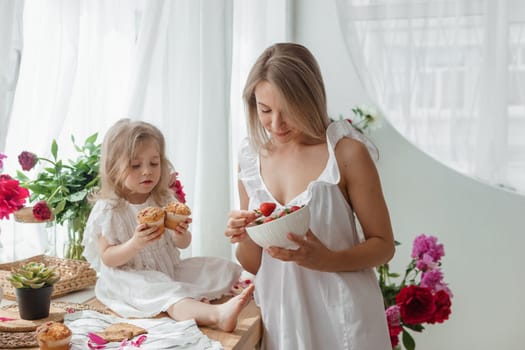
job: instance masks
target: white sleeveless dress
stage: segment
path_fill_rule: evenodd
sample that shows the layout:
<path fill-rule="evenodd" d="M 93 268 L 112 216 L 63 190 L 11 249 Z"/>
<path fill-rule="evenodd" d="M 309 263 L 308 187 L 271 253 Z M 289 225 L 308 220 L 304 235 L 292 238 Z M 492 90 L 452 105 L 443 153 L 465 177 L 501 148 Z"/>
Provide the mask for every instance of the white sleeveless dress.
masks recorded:
<path fill-rule="evenodd" d="M 262 262 L 254 281 L 255 287 L 255 300 L 261 309 L 264 327 L 263 349 L 278 350 L 300 349 L 305 350 L 333 349 L 338 350 L 348 349 L 355 350 L 390 350 L 391 348 L 382 297 L 374 270 L 370 269 L 354 272 L 330 273 L 306 269 L 295 264 L 274 259 L 263 251 Z M 343 196 L 338 186 L 340 175 L 334 152 L 335 146 L 340 139 L 346 136 L 355 138 L 367 143 L 366 139 L 345 120 L 332 123 L 327 130 L 327 141 L 329 157 L 326 167 L 318 179 L 310 183 L 304 191 L 285 206 L 310 203 L 311 230 L 329 249 L 338 250 L 349 248 L 359 243 L 353 211 Z M 239 178 L 243 183 L 249 197 L 249 209 L 259 208 L 260 203 L 269 201 L 278 203 L 266 187 L 260 174 L 259 157 L 245 139 L 239 154 L 240 166 Z"/>
<path fill-rule="evenodd" d="M 185 259 L 180 259 L 180 252 L 171 238 L 171 233 L 167 228 L 161 239 L 148 245 L 126 264 L 117 268 L 109 268 L 101 262 L 98 246 L 98 237 L 101 233 L 110 244 L 121 244 L 131 238 L 137 225 L 136 215 L 142 209 L 148 206 L 157 206 L 150 197 L 144 204 L 132 204 L 125 202 L 116 208 L 109 201 L 101 200 L 96 202 L 90 214 L 84 234 L 83 245 L 85 246 L 84 255 L 89 263 L 99 274 L 95 289 L 96 298 L 123 317 L 150 317 L 167 310 L 170 306 L 184 298 L 200 299 L 205 298 L 212 300 L 230 293 L 232 287 L 238 280 L 242 271 L 241 266 L 231 261 L 216 257 L 197 257 Z"/>

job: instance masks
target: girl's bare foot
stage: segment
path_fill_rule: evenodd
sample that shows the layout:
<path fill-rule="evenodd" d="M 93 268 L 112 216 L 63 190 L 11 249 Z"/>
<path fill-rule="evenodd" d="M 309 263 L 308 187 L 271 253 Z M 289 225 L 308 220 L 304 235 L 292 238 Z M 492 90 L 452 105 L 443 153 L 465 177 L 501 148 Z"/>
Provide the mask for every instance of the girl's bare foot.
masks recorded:
<path fill-rule="evenodd" d="M 227 332 L 231 332 L 235 329 L 237 322 L 238 316 L 242 310 L 250 301 L 252 297 L 254 289 L 254 285 L 252 284 L 242 291 L 239 295 L 235 296 L 223 304 L 218 305 L 219 307 L 219 319 L 216 325 L 220 329 Z"/>

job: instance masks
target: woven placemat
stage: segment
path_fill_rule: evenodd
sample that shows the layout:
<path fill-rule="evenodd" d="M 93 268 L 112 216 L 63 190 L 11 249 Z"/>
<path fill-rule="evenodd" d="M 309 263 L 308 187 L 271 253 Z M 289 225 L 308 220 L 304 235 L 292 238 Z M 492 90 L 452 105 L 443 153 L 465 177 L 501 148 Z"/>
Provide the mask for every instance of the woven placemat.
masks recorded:
<path fill-rule="evenodd" d="M 54 266 L 60 274 L 61 278 L 53 287 L 53 291 L 51 297 L 54 298 L 95 285 L 96 281 L 96 271 L 90 267 L 88 262 L 84 261 L 70 259 L 66 259 L 44 255 L 38 255 L 26 259 L 8 263 L 0 264 L 0 285 L 3 289 L 5 299 L 16 300 L 15 292 L 13 287 L 10 282 L 6 279 L 11 273 L 12 268 L 31 261 L 44 263 L 48 266 Z"/>
<path fill-rule="evenodd" d="M 0 349 L 8 349 L 25 348 L 38 347 L 35 335 L 36 326 L 32 330 L 24 331 L 14 331 L 11 329 L 8 331 L 0 330 Z M 56 310 L 57 315 L 60 315 L 60 321 L 63 321 L 65 313 L 86 310 L 91 310 L 106 314 L 111 314 L 107 308 L 102 308 L 84 304 L 71 303 L 65 302 L 51 302 L 51 310 Z M 0 313 L 9 312 L 12 316 L 14 311 L 19 318 L 17 305 L 9 305 L 0 308 Z M 0 326 L 4 327 L 10 322 L 20 321 L 18 320 L 12 321 L 0 322 Z M 52 320 L 50 319 L 42 319 L 46 321 L 39 322 L 40 324 Z M 30 322 L 37 322 L 42 320 L 36 320 L 34 321 L 27 321 Z"/>
<path fill-rule="evenodd" d="M 7 307 L 2 307 L 0 310 L 0 317 L 11 318 L 15 320 L 0 322 L 0 332 L 23 332 L 34 331 L 39 326 L 44 323 L 52 321 L 57 322 L 62 322 L 64 319 L 65 310 L 61 308 L 56 308 L 55 306 L 51 306 L 50 309 L 49 316 L 45 318 L 34 320 L 29 320 L 21 319 L 19 315 L 19 310 L 17 305 L 10 305 Z"/>

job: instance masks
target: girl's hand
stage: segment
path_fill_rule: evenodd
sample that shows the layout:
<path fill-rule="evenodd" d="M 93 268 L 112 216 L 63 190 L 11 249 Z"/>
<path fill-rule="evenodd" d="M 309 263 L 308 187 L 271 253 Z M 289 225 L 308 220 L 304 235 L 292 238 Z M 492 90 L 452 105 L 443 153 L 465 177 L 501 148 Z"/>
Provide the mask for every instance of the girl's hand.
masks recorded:
<path fill-rule="evenodd" d="M 290 233 L 288 234 L 288 238 L 299 246 L 299 248 L 295 250 L 276 247 L 270 247 L 266 249 L 267 253 L 274 258 L 284 261 L 294 262 L 298 265 L 309 269 L 321 271 L 329 271 L 327 265 L 333 252 L 326 247 L 309 229 L 304 237 Z"/>
<path fill-rule="evenodd" d="M 154 241 L 164 233 L 156 226 L 149 226 L 146 224 L 139 224 L 136 228 L 133 236 L 134 244 L 137 248 L 141 250 L 148 244 Z"/>
<path fill-rule="evenodd" d="M 184 235 L 188 233 L 189 224 L 193 221 L 191 220 L 193 219 L 189 218 L 184 221 L 179 223 L 178 224 L 173 231 L 174 231 L 175 235 Z"/>
<path fill-rule="evenodd" d="M 224 233 L 226 237 L 228 237 L 231 243 L 243 242 L 248 236 L 245 227 L 257 218 L 257 214 L 253 211 L 243 210 L 234 210 L 229 213 L 226 229 Z"/>

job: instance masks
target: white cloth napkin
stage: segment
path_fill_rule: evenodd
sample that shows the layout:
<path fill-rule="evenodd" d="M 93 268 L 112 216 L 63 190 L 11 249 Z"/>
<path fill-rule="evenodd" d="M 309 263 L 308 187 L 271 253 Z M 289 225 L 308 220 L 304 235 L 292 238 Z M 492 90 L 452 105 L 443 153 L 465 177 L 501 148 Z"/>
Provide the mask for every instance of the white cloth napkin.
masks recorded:
<path fill-rule="evenodd" d="M 222 345 L 218 342 L 210 339 L 200 331 L 194 320 L 180 321 L 176 321 L 168 317 L 153 319 L 128 319 L 107 315 L 94 311 L 89 310 L 87 311 L 79 311 L 65 315 L 64 322 L 71 330 L 73 334 L 71 342 L 72 346 L 72 350 L 88 349 L 88 333 L 102 331 L 112 324 L 120 322 L 130 323 L 148 330 L 146 341 L 140 345 L 140 350 L 161 350 L 165 349 L 188 350 L 223 350 Z M 120 342 L 105 343 L 105 349 L 119 349 Z"/>

